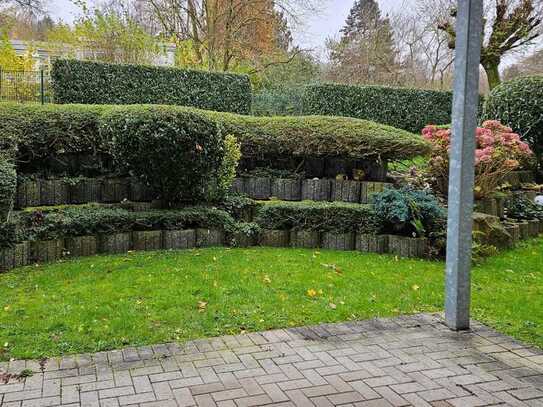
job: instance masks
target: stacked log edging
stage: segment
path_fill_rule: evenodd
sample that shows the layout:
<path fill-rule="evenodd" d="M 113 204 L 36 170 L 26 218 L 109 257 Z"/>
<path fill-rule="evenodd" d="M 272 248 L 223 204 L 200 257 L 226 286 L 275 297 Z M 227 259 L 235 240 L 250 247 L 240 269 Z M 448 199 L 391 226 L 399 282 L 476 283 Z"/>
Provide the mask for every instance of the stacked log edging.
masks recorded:
<path fill-rule="evenodd" d="M 230 235 L 219 229 L 198 228 L 200 229 L 178 230 L 135 231 L 105 235 L 70 237 L 41 241 L 29 241 L 16 244 L 10 248 L 0 249 L 0 272 L 36 263 L 47 263 L 66 258 L 82 257 L 100 254 L 121 254 L 133 251 L 178 250 L 211 247 L 252 247 L 256 246 L 325 249 L 370 253 L 389 254 L 405 258 L 426 258 L 429 252 L 429 240 L 425 238 L 416 238 L 394 235 L 380 235 L 356 233 L 324 232 L 301 230 L 263 230 L 259 236 L 249 236 L 238 233 Z M 514 243 L 535 237 L 543 234 L 543 219 L 506 224 L 505 228 L 512 235 Z"/>

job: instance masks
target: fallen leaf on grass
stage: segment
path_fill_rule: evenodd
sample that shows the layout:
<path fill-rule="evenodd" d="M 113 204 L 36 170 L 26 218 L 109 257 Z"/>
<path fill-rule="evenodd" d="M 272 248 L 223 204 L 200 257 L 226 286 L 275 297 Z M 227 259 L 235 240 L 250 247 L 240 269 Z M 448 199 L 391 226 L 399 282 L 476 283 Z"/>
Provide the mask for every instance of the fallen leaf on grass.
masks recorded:
<path fill-rule="evenodd" d="M 307 295 L 312 298 L 316 296 L 317 296 L 317 291 L 313 289 L 308 289 L 307 291 Z"/>
<path fill-rule="evenodd" d="M 198 301 L 198 308 L 199 312 L 204 312 L 206 309 L 208 303 L 203 301 Z"/>

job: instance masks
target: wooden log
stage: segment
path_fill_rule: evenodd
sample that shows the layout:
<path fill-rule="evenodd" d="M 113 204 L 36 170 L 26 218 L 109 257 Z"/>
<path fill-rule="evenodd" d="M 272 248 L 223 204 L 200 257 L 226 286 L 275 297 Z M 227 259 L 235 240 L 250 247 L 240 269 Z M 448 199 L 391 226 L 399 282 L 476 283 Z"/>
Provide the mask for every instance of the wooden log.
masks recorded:
<path fill-rule="evenodd" d="M 344 180 L 333 180 L 332 183 L 332 188 L 331 197 L 332 201 L 338 201 L 355 203 L 359 203 L 361 198 L 361 182 L 356 181 Z"/>
<path fill-rule="evenodd" d="M 0 273 L 8 271 L 14 268 L 21 267 L 25 266 L 29 264 L 29 242 L 23 242 L 16 244 L 12 247 L 0 249 Z"/>
<path fill-rule="evenodd" d="M 121 178 L 108 178 L 103 180 L 102 187 L 102 202 L 110 203 L 117 202 L 121 202 L 125 200 L 129 199 L 129 180 Z"/>
<path fill-rule="evenodd" d="M 518 224 L 510 223 L 504 225 L 505 230 L 510 234 L 512 246 L 516 245 L 521 239 L 520 228 Z"/>
<path fill-rule="evenodd" d="M 530 238 L 530 226 L 528 222 L 526 221 L 522 221 L 518 223 L 518 224 L 520 231 L 520 239 L 522 240 L 526 240 Z"/>
<path fill-rule="evenodd" d="M 66 238 L 65 241 L 66 255 L 70 257 L 84 257 L 96 255 L 98 251 L 98 238 L 95 236 L 82 236 L 80 237 L 76 237 Z"/>
<path fill-rule="evenodd" d="M 196 247 L 196 230 L 164 230 L 163 233 L 163 249 L 190 249 Z"/>
<path fill-rule="evenodd" d="M 320 233 L 316 231 L 294 230 L 290 234 L 290 239 L 291 247 L 298 248 L 316 248 L 320 247 L 321 239 Z"/>
<path fill-rule="evenodd" d="M 40 205 L 60 205 L 69 203 L 69 188 L 67 184 L 63 180 L 59 179 L 50 179 L 52 180 L 41 179 L 39 181 L 40 201 Z"/>
<path fill-rule="evenodd" d="M 386 253 L 388 250 L 388 235 L 360 234 L 360 233 L 356 235 L 355 246 L 356 250 L 359 251 L 369 253 Z"/>
<path fill-rule="evenodd" d="M 530 237 L 537 237 L 539 234 L 539 220 L 533 219 L 535 220 L 528 220 L 529 229 L 529 233 Z"/>
<path fill-rule="evenodd" d="M 543 219 L 540 219 L 539 222 L 539 234 L 543 234 Z"/>
<path fill-rule="evenodd" d="M 273 247 L 289 247 L 290 233 L 288 230 L 263 230 L 260 237 L 260 243 L 259 241 L 260 246 Z"/>
<path fill-rule="evenodd" d="M 389 248 L 388 252 L 394 255 L 405 258 L 424 258 L 427 252 L 427 247 L 428 243 L 426 238 L 412 238 L 403 236 L 389 235 Z"/>
<path fill-rule="evenodd" d="M 30 262 L 37 263 L 44 263 L 53 262 L 62 258 L 64 250 L 64 239 L 53 239 L 55 240 L 37 241 L 30 242 L 29 251 L 29 258 Z"/>
<path fill-rule="evenodd" d="M 17 194 L 16 205 L 19 208 L 32 207 L 41 205 L 40 186 L 39 181 L 30 179 L 22 182 L 18 184 L 17 190 Z"/>
<path fill-rule="evenodd" d="M 132 244 L 133 250 L 140 251 L 145 251 L 160 250 L 162 247 L 162 231 L 136 231 L 132 232 Z"/>
<path fill-rule="evenodd" d="M 155 199 L 155 195 L 150 187 L 142 182 L 136 178 L 131 178 L 129 182 L 129 200 L 137 202 L 149 202 Z"/>
<path fill-rule="evenodd" d="M 255 177 L 250 177 L 245 179 L 246 193 L 250 198 L 258 200 L 266 200 L 270 198 L 271 194 L 271 178 Z"/>
<path fill-rule="evenodd" d="M 243 177 L 237 177 L 239 178 L 235 178 L 231 186 L 230 191 L 230 192 L 240 194 L 244 194 L 246 193 L 245 180 Z"/>
<path fill-rule="evenodd" d="M 302 200 L 323 201 L 330 201 L 331 199 L 332 182 L 328 179 L 307 179 L 302 182 Z"/>
<path fill-rule="evenodd" d="M 354 250 L 355 246 L 355 237 L 354 233 L 343 233 L 325 232 L 322 237 L 322 248 L 326 249 L 337 250 L 342 250 L 347 251 Z"/>
<path fill-rule="evenodd" d="M 118 254 L 127 253 L 131 248 L 131 233 L 127 232 L 123 233 L 119 233 L 108 235 L 100 235 L 98 239 L 98 249 L 100 253 L 114 254 Z"/>
<path fill-rule="evenodd" d="M 475 210 L 478 212 L 483 213 L 501 218 L 504 218 L 505 214 L 505 198 L 497 198 L 494 197 L 478 200 L 475 203 Z"/>
<path fill-rule="evenodd" d="M 392 184 L 388 183 L 380 182 L 361 182 L 361 194 L 360 203 L 367 204 L 372 203 L 373 195 L 382 192 L 386 189 L 392 187 Z"/>
<path fill-rule="evenodd" d="M 301 183 L 301 179 L 280 179 L 278 178 L 273 180 L 272 187 L 272 196 L 278 199 L 288 201 L 300 201 L 302 196 Z"/>
<path fill-rule="evenodd" d="M 224 245 L 225 240 L 225 236 L 223 231 L 216 229 L 197 228 L 196 231 L 196 247 L 219 247 Z"/>
<path fill-rule="evenodd" d="M 102 181 L 98 179 L 88 178 L 81 180 L 75 184 L 70 186 L 70 202 L 74 204 L 80 204 L 96 202 L 101 202 L 101 187 Z"/>

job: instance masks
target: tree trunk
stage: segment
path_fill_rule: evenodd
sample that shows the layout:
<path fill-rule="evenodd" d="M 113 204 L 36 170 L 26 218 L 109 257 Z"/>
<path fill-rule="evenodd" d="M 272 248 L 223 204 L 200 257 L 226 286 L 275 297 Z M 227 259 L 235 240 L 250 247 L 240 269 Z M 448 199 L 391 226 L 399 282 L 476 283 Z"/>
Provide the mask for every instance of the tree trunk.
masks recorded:
<path fill-rule="evenodd" d="M 499 61 L 490 61 L 486 62 L 482 61 L 482 65 L 484 69 L 487 76 L 490 91 L 501 83 L 501 80 L 499 70 Z"/>

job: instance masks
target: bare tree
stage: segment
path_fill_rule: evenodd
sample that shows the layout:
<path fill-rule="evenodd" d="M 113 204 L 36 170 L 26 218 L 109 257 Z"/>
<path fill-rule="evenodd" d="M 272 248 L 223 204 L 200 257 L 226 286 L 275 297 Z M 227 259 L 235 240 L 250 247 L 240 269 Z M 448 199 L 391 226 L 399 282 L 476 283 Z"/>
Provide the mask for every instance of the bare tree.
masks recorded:
<path fill-rule="evenodd" d="M 533 44 L 534 40 L 540 36 L 542 19 L 542 0 L 487 0 L 485 6 L 484 40 L 481 51 L 481 63 L 486 73 L 490 89 L 498 85 L 501 81 L 499 68 L 504 56 Z M 450 18 L 443 20 L 438 27 L 449 36 L 449 47 L 454 50 L 456 38 L 454 22 L 456 15 L 456 8 L 450 7 Z"/>

